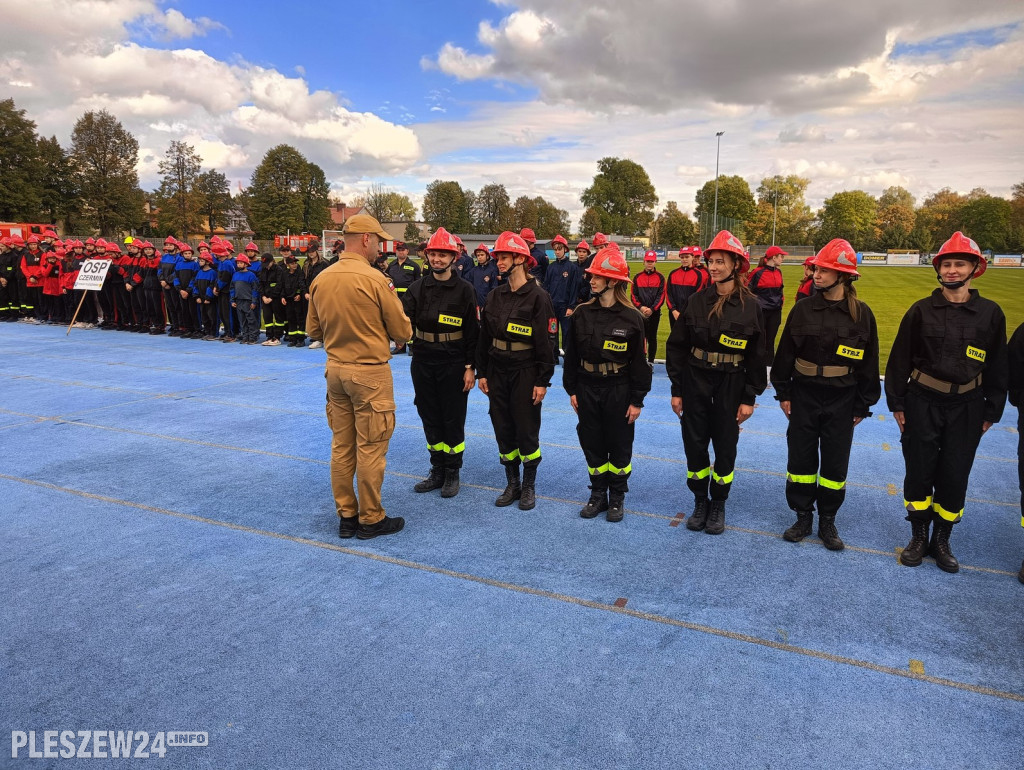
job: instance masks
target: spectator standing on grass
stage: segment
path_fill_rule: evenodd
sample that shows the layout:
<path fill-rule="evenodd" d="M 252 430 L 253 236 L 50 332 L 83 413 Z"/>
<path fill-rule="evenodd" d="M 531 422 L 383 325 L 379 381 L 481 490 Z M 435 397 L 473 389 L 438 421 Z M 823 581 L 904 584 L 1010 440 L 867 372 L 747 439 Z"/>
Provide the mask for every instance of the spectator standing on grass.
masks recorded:
<path fill-rule="evenodd" d="M 803 266 L 804 276 L 798 288 L 794 301 L 798 302 L 811 296 L 815 293 L 815 283 L 813 279 L 814 273 L 814 261 L 815 257 L 812 256 L 805 259 Z"/>
<path fill-rule="evenodd" d="M 395 409 L 389 340 L 408 341 L 413 332 L 391 280 L 371 266 L 381 242 L 390 238 L 376 219 L 368 215 L 354 215 L 346 221 L 343 229 L 345 248 L 337 262 L 322 272 L 311 287 L 306 330 L 311 339 L 322 341 L 326 354 L 327 420 L 332 433 L 331 482 L 339 524 L 339 537 L 367 539 L 399 532 L 404 526 L 404 518 L 386 516 L 381 497 L 389 441 L 395 427 Z M 358 488 L 358 496 L 353 488 L 354 478 Z"/>
<path fill-rule="evenodd" d="M 836 239 L 828 243 L 813 259 L 814 281 L 818 290 L 811 300 L 794 307 L 788 316 L 771 373 L 777 399 L 790 424 L 787 431 L 788 453 L 786 495 L 788 506 L 796 513 L 797 521 L 782 534 L 786 541 L 799 542 L 812 532 L 815 503 L 819 514 L 819 536 L 828 550 L 842 550 L 844 545 L 835 527 L 835 517 L 845 498 L 848 467 L 855 426 L 871 414 L 870 408 L 881 396 L 877 326 L 871 309 L 857 298 L 854 282 L 860 276 L 856 269 L 856 252 L 846 240 Z"/>
<path fill-rule="evenodd" d="M 628 490 L 635 426 L 652 383 L 652 368 L 645 356 L 644 316 L 629 302 L 627 286 L 630 282 L 626 261 L 615 245 L 604 250 L 588 269 L 591 279 L 592 298 L 577 308 L 567 340 L 562 383 L 578 416 L 577 431 L 588 467 L 591 495 L 579 515 L 589 520 L 605 510 L 607 522 L 617 522 L 623 519 L 625 494 Z"/>
<path fill-rule="evenodd" d="M 749 266 L 742 243 L 726 229 L 716 235 L 707 251 L 711 284 L 688 300 L 669 337 L 666 349 L 666 367 L 671 383 L 671 408 L 680 417 L 687 464 L 687 485 L 695 498 L 694 511 L 685 524 L 689 530 L 721 535 L 725 528 L 725 506 L 733 480 L 740 425 L 752 415 L 756 396 L 763 392 L 767 384 L 763 320 L 760 307 L 742 279 Z M 715 456 L 713 466 L 708 451 L 709 444 L 713 444 Z"/>
<path fill-rule="evenodd" d="M 774 245 L 768 248 L 758 267 L 751 272 L 747 280 L 747 286 L 755 296 L 761 308 L 765 323 L 765 341 L 769 367 L 773 363 L 776 340 L 781 323 L 784 300 L 783 276 L 780 267 L 787 252 Z"/>
<path fill-rule="evenodd" d="M 955 574 L 960 566 L 949 545 L 952 528 L 963 516 L 969 475 L 982 434 L 1001 418 L 1007 394 L 1008 371 L 1005 315 L 999 306 L 970 287 L 972 280 L 984 274 L 988 265 L 976 242 L 958 231 L 942 246 L 932 262 L 941 288 L 911 306 L 901 321 L 886 368 L 885 389 L 888 405 L 900 428 L 905 467 L 904 502 L 913 537 L 899 557 L 903 565 L 917 567 L 926 554 L 932 556 L 941 570 Z M 929 542 L 929 526 L 935 525 Z"/>
<path fill-rule="evenodd" d="M 1009 367 L 1009 400 L 1018 410 L 1018 479 L 1021 496 L 1021 526 L 1024 527 L 1024 323 L 1014 331 L 1008 345 Z M 1020 582 L 1024 584 L 1024 562 L 1017 577 Z"/>
<path fill-rule="evenodd" d="M 471 284 L 457 276 L 455 268 L 459 252 L 457 240 L 442 227 L 431 236 L 426 249 L 427 271 L 403 296 L 404 310 L 412 323 L 414 338 L 411 348 L 413 359 L 410 369 L 415 395 L 415 405 L 423 425 L 431 466 L 428 477 L 414 486 L 415 492 L 427 492 L 440 488 L 440 497 L 454 497 L 460 489 L 460 472 L 463 462 L 468 394 L 475 384 L 476 345 L 479 332 L 475 292 Z"/>
<path fill-rule="evenodd" d="M 666 297 L 666 278 L 657 268 L 657 253 L 649 249 L 644 256 L 643 269 L 633 278 L 632 302 L 644 318 L 644 332 L 647 350 L 647 360 L 652 363 L 656 357 L 661 313 Z"/>

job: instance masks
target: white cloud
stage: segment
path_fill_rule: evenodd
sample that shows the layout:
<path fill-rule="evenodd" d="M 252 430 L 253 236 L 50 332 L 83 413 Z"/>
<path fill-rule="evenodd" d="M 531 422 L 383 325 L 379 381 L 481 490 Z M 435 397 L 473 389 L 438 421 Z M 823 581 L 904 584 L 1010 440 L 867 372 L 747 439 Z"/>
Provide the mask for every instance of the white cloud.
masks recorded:
<path fill-rule="evenodd" d="M 421 157 L 418 139 L 412 130 L 386 121 L 373 114 L 348 110 L 337 93 L 311 89 L 305 79 L 239 60 L 225 62 L 195 48 L 152 48 L 131 39 L 133 32 L 165 39 L 200 36 L 221 25 L 207 18 L 189 19 L 175 9 L 162 10 L 151 0 L 41 0 L 10 5 L 0 29 L 0 98 L 9 90 L 38 124 L 41 134 L 56 134 L 67 143 L 74 121 L 87 110 L 108 109 L 137 137 L 142 147 L 159 159 L 170 140 L 180 139 L 194 143 L 205 164 L 245 180 L 266 150 L 283 142 L 292 143 L 331 176 L 355 177 L 407 169 Z M 53 17 L 75 31 L 76 45 L 49 47 L 47 36 L 38 34 Z M 144 185 L 155 185 L 155 163 L 142 162 L 139 171 Z M 31 83 L 24 91 L 13 84 Z"/>

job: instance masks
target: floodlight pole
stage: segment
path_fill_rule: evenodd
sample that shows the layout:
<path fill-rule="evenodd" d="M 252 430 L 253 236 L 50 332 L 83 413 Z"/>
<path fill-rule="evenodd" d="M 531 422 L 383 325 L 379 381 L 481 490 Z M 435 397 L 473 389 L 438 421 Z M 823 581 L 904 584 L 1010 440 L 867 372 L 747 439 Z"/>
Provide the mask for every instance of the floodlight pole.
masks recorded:
<path fill-rule="evenodd" d="M 718 231 L 717 226 L 718 187 L 719 179 L 719 166 L 720 144 L 720 139 L 724 132 L 725 131 L 716 132 L 717 143 L 716 150 L 716 166 L 715 189 L 714 215 L 713 222 L 713 231 L 711 235 L 712 240 Z"/>
<path fill-rule="evenodd" d="M 773 213 L 773 226 L 772 243 L 771 245 L 775 246 L 776 236 L 777 207 L 778 187 L 778 179 L 776 178 Z"/>

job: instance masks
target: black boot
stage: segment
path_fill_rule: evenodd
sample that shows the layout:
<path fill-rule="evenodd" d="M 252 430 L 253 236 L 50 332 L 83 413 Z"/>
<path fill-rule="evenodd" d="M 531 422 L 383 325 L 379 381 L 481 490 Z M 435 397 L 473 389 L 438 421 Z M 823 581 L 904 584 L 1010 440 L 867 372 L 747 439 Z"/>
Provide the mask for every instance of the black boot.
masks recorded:
<path fill-rule="evenodd" d="M 624 513 L 624 497 L 625 493 L 622 491 L 612 490 L 609 493 L 609 505 L 606 520 L 610 522 L 618 522 L 622 521 Z"/>
<path fill-rule="evenodd" d="M 939 568 L 948 573 L 956 573 L 960 570 L 958 561 L 950 549 L 949 538 L 954 524 L 940 518 L 936 518 L 933 529 L 932 539 L 927 553 L 934 558 Z"/>
<path fill-rule="evenodd" d="M 1022 562 L 1022 566 L 1020 571 L 1018 575 L 1018 579 L 1023 585 L 1024 583 L 1024 562 Z"/>
<path fill-rule="evenodd" d="M 500 496 L 495 500 L 495 505 L 499 507 L 505 507 L 510 505 L 521 497 L 521 486 L 519 478 L 519 463 L 510 463 L 504 465 L 507 481 L 507 486 Z"/>
<path fill-rule="evenodd" d="M 432 466 L 428 477 L 414 485 L 414 491 L 420 493 L 428 492 L 442 487 L 445 481 L 444 474 L 444 469 L 436 466 Z"/>
<path fill-rule="evenodd" d="M 835 515 L 823 515 L 819 514 L 818 536 L 828 550 L 839 551 L 844 549 L 844 543 L 840 538 L 835 525 Z"/>
<path fill-rule="evenodd" d="M 448 468 L 444 470 L 444 480 L 440 495 L 443 498 L 451 498 L 458 494 L 460 487 L 459 468 Z"/>
<path fill-rule="evenodd" d="M 813 529 L 813 511 L 796 511 L 797 521 L 782 534 L 785 541 L 792 542 L 800 542 L 806 537 L 810 535 Z"/>
<path fill-rule="evenodd" d="M 587 519 L 591 519 L 596 517 L 600 513 L 608 510 L 607 490 L 591 487 L 592 491 L 589 500 L 579 513 L 580 517 Z"/>
<path fill-rule="evenodd" d="M 600 513 L 608 510 L 607 483 L 603 474 L 590 475 L 591 481 L 590 487 L 591 491 L 590 498 L 579 514 L 581 518 L 590 519 L 595 517 Z"/>
<path fill-rule="evenodd" d="M 693 512 L 686 522 L 687 529 L 694 531 L 700 531 L 704 529 L 707 521 L 709 509 L 709 501 L 706 496 L 695 496 L 695 503 Z"/>
<path fill-rule="evenodd" d="M 717 535 L 723 533 L 725 529 L 725 500 L 710 500 L 710 511 L 708 515 L 704 531 L 706 534 Z"/>
<path fill-rule="evenodd" d="M 535 506 L 535 485 L 537 470 L 537 464 L 523 466 L 523 476 L 519 508 L 522 510 L 532 510 Z"/>
<path fill-rule="evenodd" d="M 912 518 L 908 514 L 907 519 L 912 524 L 912 537 L 910 541 L 900 554 L 899 560 L 904 566 L 915 567 L 921 564 L 924 556 L 928 549 L 929 527 L 930 521 L 926 519 Z"/>

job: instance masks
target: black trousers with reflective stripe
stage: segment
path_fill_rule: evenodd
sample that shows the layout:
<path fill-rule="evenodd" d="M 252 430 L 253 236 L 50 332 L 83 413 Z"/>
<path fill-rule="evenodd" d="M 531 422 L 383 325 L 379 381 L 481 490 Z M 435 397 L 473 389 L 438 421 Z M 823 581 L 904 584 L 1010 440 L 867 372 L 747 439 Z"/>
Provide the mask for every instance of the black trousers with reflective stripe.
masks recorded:
<path fill-rule="evenodd" d="M 656 357 L 658 338 L 658 333 L 661 317 L 661 309 L 652 312 L 652 315 L 644 320 L 644 331 L 647 348 L 647 357 L 649 362 L 653 362 Z"/>
<path fill-rule="evenodd" d="M 281 339 L 284 334 L 285 328 L 285 307 L 281 303 L 281 298 L 273 297 L 269 303 L 262 304 L 263 320 L 267 339 Z"/>
<path fill-rule="evenodd" d="M 301 301 L 289 300 L 287 305 L 285 305 L 285 311 L 287 327 L 287 334 L 290 340 L 296 340 L 305 339 L 306 301 Z"/>
<path fill-rule="evenodd" d="M 709 443 L 713 446 L 715 455 L 714 473 L 721 478 L 730 477 L 734 472 L 739 431 L 736 419 L 744 388 L 745 374 L 743 368 L 733 368 L 729 371 L 708 370 L 687 364 L 684 368 L 682 385 L 683 414 L 681 419 L 683 443 L 689 472 L 702 472 L 710 466 Z M 688 477 L 687 486 L 696 496 L 709 496 L 714 500 L 727 500 L 732 483 L 712 483 L 710 474 L 702 478 Z"/>
<path fill-rule="evenodd" d="M 845 486 L 854 431 L 853 412 L 857 387 L 836 388 L 797 380 L 792 383 L 791 414 L 787 430 L 788 459 L 787 470 L 790 476 L 814 477 L 809 481 L 786 479 L 786 495 L 788 506 L 795 511 L 812 511 L 816 502 L 819 515 L 835 515 L 845 500 Z M 823 482 L 830 482 L 834 485 L 842 484 L 842 488 L 836 489 Z M 823 483 L 819 483 L 819 474 Z"/>
<path fill-rule="evenodd" d="M 452 450 L 465 442 L 465 425 L 467 413 L 468 393 L 463 391 L 464 365 L 445 363 L 425 363 L 414 354 L 410 369 L 415 395 L 414 402 L 423 425 L 426 441 L 429 446 L 445 444 Z M 431 467 L 457 469 L 462 467 L 464 453 L 434 449 L 430 451 Z M 416 345 L 430 344 L 417 340 Z"/>
<path fill-rule="evenodd" d="M 630 391 L 628 377 L 619 376 L 607 382 L 580 381 L 576 392 L 578 413 L 577 431 L 588 467 L 597 469 L 609 464 L 623 470 L 630 465 L 636 425 L 628 423 L 626 413 L 629 407 Z M 628 473 L 622 474 L 606 471 L 604 477 L 609 489 L 625 493 L 628 489 Z"/>
<path fill-rule="evenodd" d="M 525 368 L 506 370 L 494 367 L 488 379 L 489 395 L 489 413 L 500 453 L 505 456 L 517 451 L 523 458 L 539 451 L 539 433 L 541 425 L 541 405 L 533 405 L 533 388 L 537 380 L 537 368 L 531 365 Z M 519 458 L 511 460 L 501 460 L 505 464 L 519 464 Z M 526 463 L 534 466 L 542 458 L 538 457 Z"/>
<path fill-rule="evenodd" d="M 979 392 L 976 397 L 965 400 L 949 399 L 937 393 L 933 396 L 918 391 L 916 387 L 910 387 L 904 400 L 905 427 L 901 440 L 906 470 L 904 485 L 904 498 L 910 502 L 921 502 L 931 497 L 934 504 L 951 513 L 959 513 L 964 507 L 969 476 L 981 437 L 984 418 L 984 400 Z M 919 512 L 910 514 L 913 518 L 932 519 L 932 513 Z"/>

